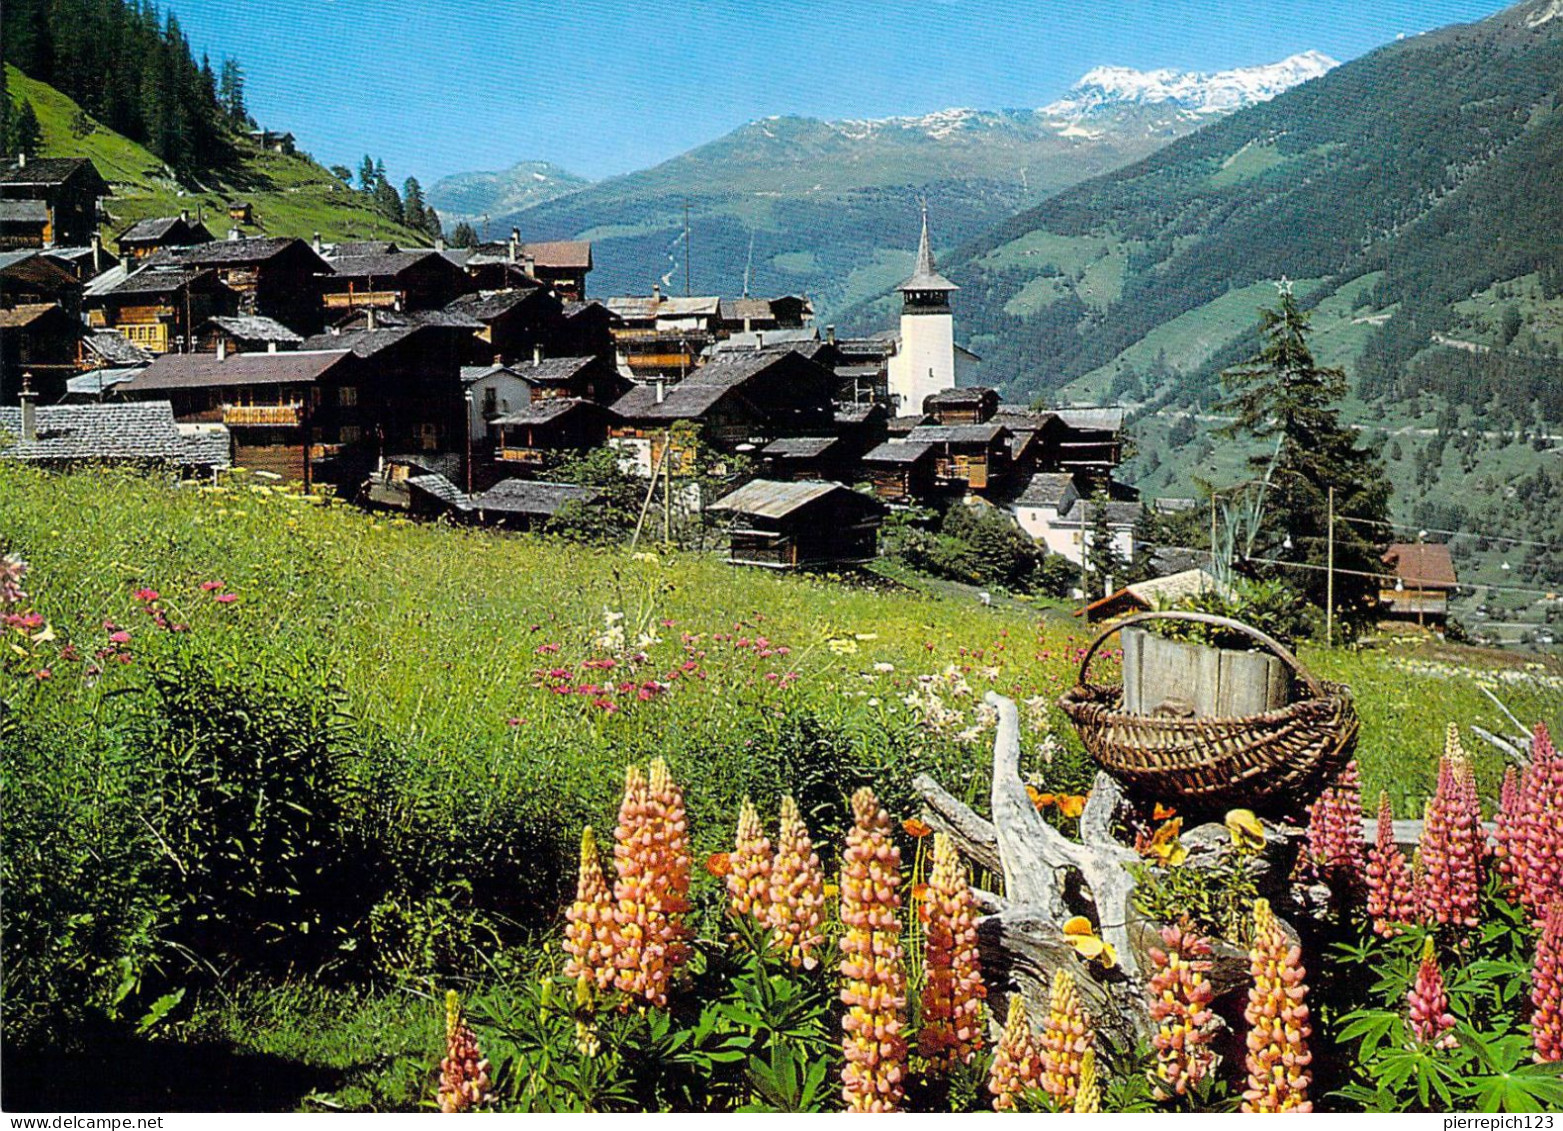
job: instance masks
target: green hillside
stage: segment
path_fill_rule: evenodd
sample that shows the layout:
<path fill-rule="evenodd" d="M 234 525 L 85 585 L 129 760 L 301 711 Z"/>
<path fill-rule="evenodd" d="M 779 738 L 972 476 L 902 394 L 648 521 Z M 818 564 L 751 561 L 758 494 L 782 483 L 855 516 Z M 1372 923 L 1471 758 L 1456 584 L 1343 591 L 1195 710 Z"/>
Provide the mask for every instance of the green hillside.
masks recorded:
<path fill-rule="evenodd" d="M 147 217 L 174 215 L 183 210 L 206 217 L 209 229 L 220 238 L 229 228 L 228 203 L 237 199 L 252 203 L 254 223 L 241 229 L 248 235 L 295 236 L 308 239 L 317 231 L 327 240 L 386 237 L 416 245 L 428 242 L 426 237 L 387 220 L 326 170 L 305 155 L 289 156 L 263 150 L 242 139 L 235 141 L 240 157 L 236 171 L 218 179 L 180 181 L 155 155 L 83 114 L 78 104 L 47 84 L 40 83 L 8 65 L 5 76 L 12 99 L 30 101 L 41 124 L 44 156 L 90 158 L 115 192 L 104 204 L 111 219 L 102 226 L 106 242 L 132 223 Z M 83 121 L 90 127 L 84 133 L 78 128 Z"/>

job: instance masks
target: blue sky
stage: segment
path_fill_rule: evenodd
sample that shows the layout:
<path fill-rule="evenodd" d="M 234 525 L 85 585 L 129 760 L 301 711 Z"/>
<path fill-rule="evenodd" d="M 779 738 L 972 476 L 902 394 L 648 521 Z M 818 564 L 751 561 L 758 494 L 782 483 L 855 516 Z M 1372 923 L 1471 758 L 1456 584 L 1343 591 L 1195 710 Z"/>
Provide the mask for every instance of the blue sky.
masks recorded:
<path fill-rule="evenodd" d="M 952 106 L 1032 107 L 1052 101 L 1086 70 L 1100 64 L 1209 70 L 1271 62 L 1311 47 L 1345 62 L 1402 35 L 1484 17 L 1505 6 L 1500 0 L 863 0 L 845 3 L 607 0 L 470 0 L 463 4 L 412 0 L 172 0 L 196 51 L 236 55 L 246 67 L 251 110 L 265 125 L 290 129 L 318 160 L 355 166 L 365 151 L 383 159 L 393 180 L 416 174 L 426 185 L 444 174 L 541 158 L 595 179 L 648 166 L 770 113 L 835 118 L 917 114 Z"/>

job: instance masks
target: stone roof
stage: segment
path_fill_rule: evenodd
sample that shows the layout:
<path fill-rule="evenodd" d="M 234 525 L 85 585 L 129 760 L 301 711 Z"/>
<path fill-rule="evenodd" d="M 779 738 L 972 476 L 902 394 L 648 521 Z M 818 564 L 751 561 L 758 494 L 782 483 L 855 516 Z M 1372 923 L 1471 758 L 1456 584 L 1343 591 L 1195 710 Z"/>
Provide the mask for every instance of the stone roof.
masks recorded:
<path fill-rule="evenodd" d="M 567 397 L 554 397 L 531 403 L 516 411 L 495 418 L 489 422 L 495 425 L 540 425 L 554 422 L 586 406 L 596 404 L 579 398 Z"/>
<path fill-rule="evenodd" d="M 125 367 L 145 365 L 153 360 L 154 354 L 136 345 L 115 330 L 94 330 L 86 333 L 82 340 L 85 349 L 112 366 L 121 366 Z"/>
<path fill-rule="evenodd" d="M 180 432 L 168 401 L 149 401 L 94 404 L 39 406 L 36 411 L 37 439 L 32 441 L 21 440 L 21 411 L 19 407 L 0 407 L 0 432 L 6 439 L 0 446 L 0 458 L 66 462 L 101 460 L 155 461 L 185 465 L 195 448 Z M 205 463 L 209 466 L 228 466 L 225 447 L 221 463 Z"/>
<path fill-rule="evenodd" d="M 843 492 L 863 501 L 869 509 L 884 510 L 883 505 L 876 499 L 862 495 L 839 483 L 813 480 L 789 481 L 755 479 L 714 503 L 708 509 L 773 519 L 784 518 L 809 505 L 838 492 Z"/>
<path fill-rule="evenodd" d="M 1132 527 L 1142 516 L 1144 509 L 1143 504 L 1137 501 L 1109 501 L 1103 505 L 1090 499 L 1076 497 L 1057 515 L 1060 519 L 1076 525 L 1080 524 L 1084 514 L 1084 522 L 1088 525 L 1095 521 L 1098 507 L 1105 505 L 1108 525 L 1118 527 Z"/>
<path fill-rule="evenodd" d="M 934 446 L 928 442 L 889 440 L 878 445 L 864 456 L 864 463 L 887 464 L 914 464 L 929 456 Z"/>
<path fill-rule="evenodd" d="M 1002 425 L 990 424 L 944 425 L 924 425 L 913 428 L 908 434 L 908 439 L 944 443 L 972 444 L 979 443 L 990 443 L 1008 430 Z"/>
<path fill-rule="evenodd" d="M 29 326 L 52 312 L 60 309 L 58 302 L 22 304 L 8 308 L 0 308 L 0 329 L 20 329 Z"/>
<path fill-rule="evenodd" d="M 427 473 L 421 475 L 409 476 L 405 481 L 409 488 L 421 491 L 458 510 L 466 511 L 471 509 L 471 499 L 443 474 L 435 473 Z"/>
<path fill-rule="evenodd" d="M 1069 427 L 1077 430 L 1118 432 L 1122 430 L 1126 410 L 1119 408 L 1099 408 L 1072 408 L 1052 410 L 1052 414 Z"/>
<path fill-rule="evenodd" d="M 800 459 L 819 458 L 839 442 L 837 437 L 790 437 L 776 440 L 761 449 L 761 454 L 767 456 Z"/>
<path fill-rule="evenodd" d="M 161 249 L 166 253 L 173 252 L 182 262 L 214 266 L 265 262 L 297 245 L 309 248 L 302 240 L 290 237 L 252 237 L 248 238 L 219 240 L 210 243 L 175 249 Z"/>
<path fill-rule="evenodd" d="M 521 244 L 520 254 L 533 260 L 535 266 L 559 270 L 590 270 L 592 266 L 592 245 L 590 241 L 564 240 Z"/>
<path fill-rule="evenodd" d="M 471 497 L 471 508 L 480 511 L 527 515 L 538 517 L 552 517 L 568 502 L 592 503 L 601 497 L 601 492 L 594 488 L 570 484 L 518 479 L 507 479 L 497 483 L 487 491 Z"/>
<path fill-rule="evenodd" d="M 346 349 L 231 354 L 221 360 L 214 354 L 165 354 L 160 356 L 126 387 L 127 392 L 184 388 L 290 384 L 308 384 L 318 380 L 344 361 L 350 355 Z"/>
<path fill-rule="evenodd" d="M 375 277 L 396 277 L 430 259 L 444 259 L 434 250 L 415 250 L 373 254 L 348 256 L 338 255 L 329 261 L 334 273 L 339 276 L 360 278 Z"/>
<path fill-rule="evenodd" d="M 103 295 L 160 294 L 177 290 L 212 273 L 210 269 L 193 267 L 185 268 L 162 266 L 151 266 L 122 275 L 116 280 L 104 278 L 116 272 L 110 271 L 94 280 L 85 293 L 94 297 Z"/>
<path fill-rule="evenodd" d="M 1073 490 L 1078 493 L 1072 473 L 1035 473 L 1014 501 L 1018 505 L 1032 507 L 1048 507 L 1057 509 Z"/>
<path fill-rule="evenodd" d="M 230 433 L 226 426 L 212 423 L 179 423 L 178 428 L 182 450 L 181 463 L 187 467 L 226 468 L 232 464 L 232 441 Z"/>
<path fill-rule="evenodd" d="M 597 360 L 593 356 L 544 358 L 539 361 L 523 361 L 514 363 L 511 367 L 521 379 L 534 384 L 556 384 L 571 381 Z"/>
<path fill-rule="evenodd" d="M 206 324 L 216 326 L 236 338 L 243 340 L 301 344 L 304 338 L 276 320 L 261 316 L 212 316 Z"/>
<path fill-rule="evenodd" d="M 539 292 L 540 288 L 533 287 L 514 290 L 464 295 L 455 299 L 446 306 L 446 311 L 481 321 L 492 319 L 529 300 Z"/>
<path fill-rule="evenodd" d="M 927 396 L 924 400 L 925 411 L 931 407 L 954 407 L 977 406 L 995 393 L 991 388 L 976 386 L 945 389 Z"/>
<path fill-rule="evenodd" d="M 731 392 L 732 386 L 725 384 L 692 384 L 687 380 L 667 390 L 662 401 L 657 401 L 658 390 L 651 386 L 637 386 L 629 390 L 610 406 L 616 414 L 626 419 L 648 419 L 665 420 L 696 419 L 702 416 Z"/>
<path fill-rule="evenodd" d="M 13 164 L 0 171 L 0 184 L 17 185 L 54 185 L 63 183 L 85 165 L 97 176 L 96 167 L 87 158 L 42 158 L 30 157 L 25 164 Z"/>
<path fill-rule="evenodd" d="M 311 336 L 304 341 L 303 349 L 307 351 L 325 351 L 348 350 L 360 357 L 366 358 L 400 342 L 423 329 L 423 325 L 407 324 L 407 325 L 379 327 L 372 329 L 344 330 L 336 333 L 328 332 Z"/>
<path fill-rule="evenodd" d="M 67 392 L 74 396 L 90 397 L 99 396 L 103 393 L 131 380 L 143 370 L 139 365 L 127 367 L 104 367 L 87 371 L 67 380 Z"/>
<path fill-rule="evenodd" d="M 0 203 L 0 223 L 30 223 L 44 224 L 48 222 L 48 210 L 45 201 L 33 199 L 2 199 Z"/>

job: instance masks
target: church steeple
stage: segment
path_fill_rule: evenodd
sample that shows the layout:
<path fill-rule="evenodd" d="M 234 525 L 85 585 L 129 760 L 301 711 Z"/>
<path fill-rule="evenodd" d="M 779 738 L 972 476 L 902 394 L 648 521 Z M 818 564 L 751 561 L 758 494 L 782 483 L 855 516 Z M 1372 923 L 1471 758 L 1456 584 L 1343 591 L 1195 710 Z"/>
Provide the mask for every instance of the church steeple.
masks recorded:
<path fill-rule="evenodd" d="M 923 202 L 921 236 L 913 275 L 897 288 L 903 296 L 904 312 L 911 313 L 922 311 L 933 313 L 944 313 L 949 311 L 948 295 L 960 288 L 937 272 L 931 248 L 926 202 Z"/>

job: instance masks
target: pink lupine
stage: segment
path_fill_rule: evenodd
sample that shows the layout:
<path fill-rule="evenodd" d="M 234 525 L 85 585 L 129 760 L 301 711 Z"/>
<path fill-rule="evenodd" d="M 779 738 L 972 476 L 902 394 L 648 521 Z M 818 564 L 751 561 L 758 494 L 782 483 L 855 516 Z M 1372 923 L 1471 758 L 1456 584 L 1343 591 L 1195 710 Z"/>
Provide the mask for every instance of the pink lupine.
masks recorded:
<path fill-rule="evenodd" d="M 848 1010 L 844 1017 L 842 1093 L 849 1111 L 897 1111 L 904 1095 L 907 1048 L 905 1033 L 906 982 L 900 943 L 900 854 L 893 841 L 891 820 L 872 792 L 864 787 L 852 796 L 855 825 L 848 833 L 841 874 L 841 916 L 845 931 L 841 944 L 841 1000 Z"/>
<path fill-rule="evenodd" d="M 661 926 L 669 964 L 675 968 L 687 960 L 688 950 L 684 917 L 690 906 L 688 899 L 693 863 L 689 840 L 687 815 L 682 790 L 673 779 L 664 759 L 651 760 L 648 770 L 648 801 L 659 848 L 653 891 L 662 915 Z"/>
<path fill-rule="evenodd" d="M 1041 1063 L 1022 996 L 1017 992 L 1010 996 L 1006 1025 L 995 1049 L 987 1087 L 993 1097 L 993 1109 L 1000 1112 L 1015 1110 L 1015 1099 L 1041 1084 Z"/>
<path fill-rule="evenodd" d="M 0 608 L 18 604 L 27 598 L 28 594 L 21 586 L 29 569 L 28 564 L 17 555 L 0 555 Z"/>
<path fill-rule="evenodd" d="M 1449 1010 L 1449 1003 L 1442 972 L 1435 951 L 1433 938 L 1429 936 L 1425 939 L 1421 960 L 1416 977 L 1407 994 L 1410 1029 L 1417 1040 L 1438 1049 L 1457 1048 L 1458 1042 L 1452 1031 L 1456 1022 Z"/>
<path fill-rule="evenodd" d="M 1158 1100 L 1186 1094 L 1214 1069 L 1215 1055 L 1210 1048 L 1214 1015 L 1209 1007 L 1215 991 L 1207 976 L 1212 967 L 1210 943 L 1193 931 L 1169 924 L 1160 930 L 1163 948 L 1153 947 L 1148 952 L 1156 971 L 1150 979 L 1151 1018 L 1159 1024 L 1153 1042 L 1157 1055 L 1157 1076 L 1164 1086 L 1155 1088 Z"/>
<path fill-rule="evenodd" d="M 1420 912 L 1424 922 L 1460 927 L 1477 926 L 1485 838 L 1474 777 L 1461 745 L 1457 726 L 1450 724 L 1435 794 L 1428 806 L 1420 846 L 1425 875 Z"/>
<path fill-rule="evenodd" d="M 1250 971 L 1253 981 L 1244 1015 L 1250 1027 L 1247 1039 L 1247 1086 L 1243 1094 L 1242 1112 L 1312 1112 L 1307 1093 L 1312 1080 L 1308 1042 L 1311 1033 L 1300 947 L 1290 943 L 1263 897 L 1254 903 L 1254 935 L 1250 950 Z"/>
<path fill-rule="evenodd" d="M 594 991 L 605 991 L 612 986 L 614 979 L 614 906 L 604 875 L 594 834 L 590 826 L 586 826 L 582 835 L 576 899 L 566 913 L 568 924 L 563 945 L 568 958 L 564 967 L 565 976 L 590 983 Z"/>
<path fill-rule="evenodd" d="M 625 792 L 615 833 L 616 900 L 614 950 L 617 988 L 625 994 L 625 1009 L 634 998 L 656 1007 L 666 1007 L 669 977 L 685 956 L 683 915 L 686 910 L 690 868 L 687 829 L 681 793 L 672 781 L 661 759 L 652 762 L 650 781 L 634 765 L 627 769 Z"/>
<path fill-rule="evenodd" d="M 1538 725 L 1533 737 L 1531 764 L 1521 779 L 1518 802 L 1518 818 L 1512 844 L 1513 878 L 1521 901 L 1539 925 L 1550 902 L 1563 887 L 1563 758 L 1554 747 L 1545 725 Z"/>
<path fill-rule="evenodd" d="M 484 1107 L 492 1102 L 490 1063 L 484 1059 L 475 1035 L 465 1022 L 458 996 L 453 989 L 446 994 L 447 1053 L 441 1062 L 441 1077 L 438 1092 L 438 1106 L 441 1113 L 459 1113 Z"/>
<path fill-rule="evenodd" d="M 1417 922 L 1418 907 L 1410 869 L 1394 838 L 1392 810 L 1388 793 L 1381 791 L 1375 843 L 1370 852 L 1366 867 L 1368 912 L 1373 922 L 1373 930 L 1385 939 L 1399 933 L 1399 925 Z"/>
<path fill-rule="evenodd" d="M 783 796 L 780 805 L 778 836 L 769 883 L 769 919 L 773 934 L 773 945 L 782 950 L 792 967 L 813 970 L 818 963 L 817 952 L 824 944 L 824 872 L 796 803 L 790 796 Z"/>
<path fill-rule="evenodd" d="M 921 1000 L 919 1051 L 938 1070 L 947 1071 L 957 1063 L 969 1064 L 975 1051 L 983 1045 L 980 1015 L 986 992 L 981 973 L 977 941 L 976 920 L 967 873 L 950 838 L 940 833 L 934 839 L 933 866 L 919 913 L 925 929 L 925 983 Z"/>
<path fill-rule="evenodd" d="M 1359 887 L 1364 867 L 1364 847 L 1361 828 L 1362 808 L 1357 764 L 1353 759 L 1330 787 L 1324 790 L 1311 807 L 1308 834 L 1310 861 L 1319 877 L 1336 887 L 1349 891 Z"/>
<path fill-rule="evenodd" d="M 1498 869 L 1510 894 L 1518 896 L 1515 854 L 1520 835 L 1520 824 L 1522 820 L 1520 775 L 1512 764 L 1506 767 L 1500 791 L 1500 803 L 1495 819 L 1495 855 Z"/>
<path fill-rule="evenodd" d="M 729 913 L 736 918 L 753 917 L 764 923 L 769 919 L 769 885 L 773 862 L 771 842 L 765 837 L 759 815 L 747 796 L 742 804 L 738 821 L 734 849 L 729 857 L 730 866 L 725 882 L 729 898 Z"/>
<path fill-rule="evenodd" d="M 1061 966 L 1055 972 L 1050 991 L 1049 1012 L 1039 1044 L 1039 1053 L 1042 1067 L 1041 1086 L 1061 1111 L 1069 1111 L 1074 1104 L 1080 1083 L 1083 1057 L 1093 1042 L 1074 978 Z"/>
<path fill-rule="evenodd" d="M 1538 1062 L 1563 1061 L 1563 895 L 1555 892 L 1537 946 L 1533 965 L 1531 1001 L 1534 1007 L 1531 1022 L 1534 1059 Z"/>

